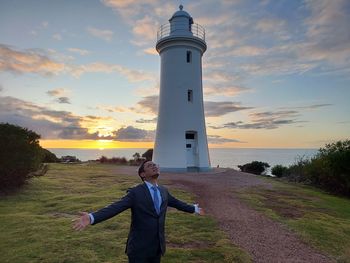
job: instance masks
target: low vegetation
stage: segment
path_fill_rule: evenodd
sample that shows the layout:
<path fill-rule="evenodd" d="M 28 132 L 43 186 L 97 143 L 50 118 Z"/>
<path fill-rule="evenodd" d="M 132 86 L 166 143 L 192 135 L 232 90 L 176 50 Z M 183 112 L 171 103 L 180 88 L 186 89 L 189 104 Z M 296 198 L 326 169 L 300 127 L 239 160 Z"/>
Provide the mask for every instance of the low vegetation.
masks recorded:
<path fill-rule="evenodd" d="M 257 161 L 253 161 L 253 162 L 242 165 L 238 165 L 238 168 L 243 172 L 251 173 L 253 174 L 260 175 L 267 171 L 265 170 L 271 166 L 268 163 L 264 162 Z"/>
<path fill-rule="evenodd" d="M 143 161 L 148 160 L 152 160 L 153 150 L 154 149 L 148 149 L 146 152 L 141 155 L 141 154 L 137 152 L 133 155 L 133 159 L 131 159 L 129 160 L 124 157 L 115 157 L 109 158 L 105 156 L 101 156 L 97 161 L 103 164 L 110 164 L 125 165 L 129 165 L 136 166 L 140 165 Z"/>
<path fill-rule="evenodd" d="M 288 167 L 284 167 L 280 165 L 274 166 L 272 169 L 272 174 L 278 177 L 286 178 L 287 180 L 295 182 L 300 182 L 318 187 L 325 190 L 336 194 L 340 194 L 350 196 L 350 140 L 343 141 L 339 141 L 335 143 L 328 144 L 323 148 L 319 149 L 318 153 L 312 159 L 304 159 L 302 158 L 294 164 Z"/>
<path fill-rule="evenodd" d="M 95 226 L 88 227 L 84 232 L 74 232 L 71 227 L 71 220 L 76 217 L 78 211 L 94 211 L 122 197 L 128 188 L 141 182 L 138 176 L 124 175 L 118 172 L 118 167 L 111 165 L 81 163 L 83 164 L 50 164 L 49 169 L 45 176 L 32 178 L 19 192 L 5 197 L 0 200 L 0 262 L 16 262 L 20 263 L 41 262 L 55 263 L 62 262 L 77 262 L 81 263 L 94 262 L 127 262 L 127 258 L 124 253 L 130 222 L 130 210 L 126 211 L 111 219 Z M 166 229 L 167 237 L 167 252 L 162 262 L 167 263 L 190 262 L 251 262 L 249 256 L 242 250 L 232 245 L 225 233 L 219 230 L 214 220 L 208 216 L 197 216 L 180 212 L 170 209 L 167 215 Z M 195 202 L 194 197 L 188 193 L 168 185 L 173 195 L 188 202 Z"/>

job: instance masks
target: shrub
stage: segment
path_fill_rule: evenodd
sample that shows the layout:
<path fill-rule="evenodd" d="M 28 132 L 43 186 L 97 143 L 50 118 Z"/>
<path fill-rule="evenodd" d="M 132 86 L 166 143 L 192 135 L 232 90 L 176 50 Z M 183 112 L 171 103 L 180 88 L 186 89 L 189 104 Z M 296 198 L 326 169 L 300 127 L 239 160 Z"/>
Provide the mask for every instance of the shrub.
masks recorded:
<path fill-rule="evenodd" d="M 294 164 L 288 167 L 285 175 L 290 181 L 299 182 L 310 184 L 328 191 L 338 194 L 342 194 L 350 196 L 350 140 L 345 140 L 330 144 L 326 144 L 325 148 L 320 148 L 316 156 L 310 159 L 301 158 Z"/>
<path fill-rule="evenodd" d="M 253 162 L 242 165 L 238 165 L 238 168 L 243 172 L 252 173 L 257 175 L 261 175 L 264 171 L 265 173 L 266 168 L 270 167 L 270 165 L 269 164 L 265 162 L 253 161 Z"/>
<path fill-rule="evenodd" d="M 28 179 L 32 176 L 30 173 L 38 170 L 43 158 L 43 151 L 39 144 L 39 140 L 40 136 L 34 132 L 28 129 L 6 123 L 6 124 L 0 122 L 0 190 L 10 190 L 20 186 Z"/>
<path fill-rule="evenodd" d="M 116 157 L 108 158 L 104 156 L 102 156 L 97 160 L 101 163 L 116 164 L 124 165 L 128 164 L 128 160 L 124 157 Z"/>
<path fill-rule="evenodd" d="M 283 176 L 286 176 L 287 175 L 288 167 L 287 167 L 280 165 L 275 165 L 271 170 L 272 175 L 274 175 L 279 178 Z"/>
<path fill-rule="evenodd" d="M 314 179 L 313 183 L 320 185 L 323 188 L 330 191 L 343 194 L 350 195 L 350 140 L 343 141 L 339 141 L 335 143 L 328 144 L 323 148 L 321 148 L 315 158 L 312 159 L 311 164 L 307 167 L 308 171 L 308 176 Z"/>
<path fill-rule="evenodd" d="M 57 156 L 53 153 L 46 149 L 42 149 L 42 152 L 43 158 L 42 162 L 47 163 L 54 163 L 59 162 L 59 158 L 57 158 Z"/>

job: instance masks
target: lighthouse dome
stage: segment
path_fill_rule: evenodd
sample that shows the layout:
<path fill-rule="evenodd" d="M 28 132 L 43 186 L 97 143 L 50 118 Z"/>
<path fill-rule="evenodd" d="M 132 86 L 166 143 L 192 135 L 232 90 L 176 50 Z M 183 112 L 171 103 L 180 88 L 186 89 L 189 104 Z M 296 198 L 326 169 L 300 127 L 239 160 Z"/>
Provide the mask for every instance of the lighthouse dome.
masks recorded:
<path fill-rule="evenodd" d="M 179 7 L 180 10 L 176 11 L 173 15 L 169 20 L 170 21 L 172 21 L 174 18 L 185 17 L 189 19 L 191 19 L 191 16 L 187 12 L 183 10 L 183 6 L 181 4 Z"/>

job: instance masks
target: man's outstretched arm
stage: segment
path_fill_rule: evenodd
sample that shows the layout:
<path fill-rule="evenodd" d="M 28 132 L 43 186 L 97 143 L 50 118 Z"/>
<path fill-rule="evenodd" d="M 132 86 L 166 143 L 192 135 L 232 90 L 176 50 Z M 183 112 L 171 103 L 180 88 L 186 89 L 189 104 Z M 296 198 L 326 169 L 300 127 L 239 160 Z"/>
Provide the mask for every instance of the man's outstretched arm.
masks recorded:
<path fill-rule="evenodd" d="M 203 209 L 198 206 L 198 204 L 190 205 L 182 201 L 177 199 L 174 197 L 169 193 L 168 194 L 168 206 L 172 207 L 185 212 L 191 213 L 195 213 L 200 215 L 204 215 L 205 214 Z"/>
<path fill-rule="evenodd" d="M 73 229 L 77 230 L 77 231 L 85 229 L 88 225 L 92 224 L 96 224 L 100 222 L 104 221 L 122 212 L 127 209 L 132 207 L 132 193 L 129 191 L 127 195 L 122 198 L 122 199 L 103 208 L 96 212 L 90 214 L 86 212 L 79 212 L 79 217 L 73 220 Z"/>

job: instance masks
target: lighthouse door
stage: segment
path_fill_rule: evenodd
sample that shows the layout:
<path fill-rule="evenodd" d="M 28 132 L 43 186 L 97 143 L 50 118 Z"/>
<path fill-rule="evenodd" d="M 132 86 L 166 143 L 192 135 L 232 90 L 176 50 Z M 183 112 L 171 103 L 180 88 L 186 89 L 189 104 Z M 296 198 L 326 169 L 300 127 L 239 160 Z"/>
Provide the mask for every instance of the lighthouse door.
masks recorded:
<path fill-rule="evenodd" d="M 196 167 L 197 165 L 197 136 L 196 132 L 186 132 L 186 151 L 187 167 Z"/>

